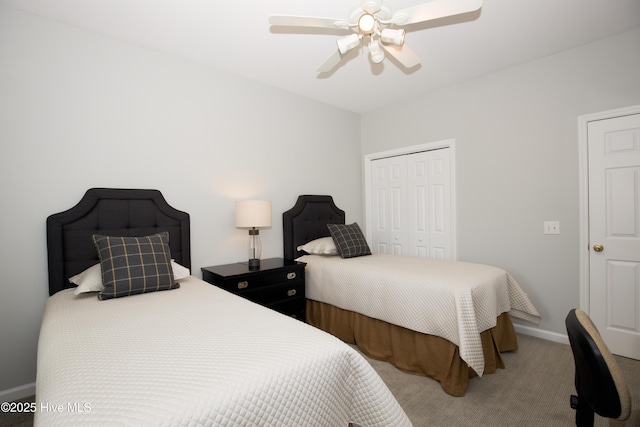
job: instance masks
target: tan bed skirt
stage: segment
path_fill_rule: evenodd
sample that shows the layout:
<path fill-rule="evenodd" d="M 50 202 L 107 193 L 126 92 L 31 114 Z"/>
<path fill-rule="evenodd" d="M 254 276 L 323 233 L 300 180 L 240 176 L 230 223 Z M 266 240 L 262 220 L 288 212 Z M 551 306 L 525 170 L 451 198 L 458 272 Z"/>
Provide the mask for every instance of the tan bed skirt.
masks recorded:
<path fill-rule="evenodd" d="M 361 351 L 371 358 L 389 362 L 404 372 L 427 376 L 440 382 L 444 391 L 453 396 L 464 396 L 470 378 L 478 375 L 460 358 L 458 346 L 443 338 L 416 332 L 353 312 L 340 309 L 331 305 L 307 299 L 306 308 L 306 318 L 308 323 L 334 335 L 347 343 L 356 344 Z M 506 312 L 497 318 L 497 326 L 481 334 L 485 363 L 484 374 L 492 374 L 499 368 L 505 367 L 499 352 L 517 350 L 517 337 L 510 318 Z"/>

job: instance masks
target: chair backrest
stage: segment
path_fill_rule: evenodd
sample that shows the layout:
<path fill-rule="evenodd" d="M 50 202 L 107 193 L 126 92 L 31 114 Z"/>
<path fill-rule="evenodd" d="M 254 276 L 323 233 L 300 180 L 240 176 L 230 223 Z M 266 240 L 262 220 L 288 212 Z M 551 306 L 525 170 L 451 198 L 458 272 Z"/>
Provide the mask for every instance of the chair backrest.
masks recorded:
<path fill-rule="evenodd" d="M 615 359 L 604 342 L 596 327 L 586 313 L 579 309 L 571 309 L 565 321 L 570 343 L 574 357 L 576 371 L 575 376 L 575 385 L 579 401 L 583 404 L 585 399 L 590 408 L 600 416 L 624 420 L 628 419 L 631 412 L 631 399 L 628 386 Z"/>

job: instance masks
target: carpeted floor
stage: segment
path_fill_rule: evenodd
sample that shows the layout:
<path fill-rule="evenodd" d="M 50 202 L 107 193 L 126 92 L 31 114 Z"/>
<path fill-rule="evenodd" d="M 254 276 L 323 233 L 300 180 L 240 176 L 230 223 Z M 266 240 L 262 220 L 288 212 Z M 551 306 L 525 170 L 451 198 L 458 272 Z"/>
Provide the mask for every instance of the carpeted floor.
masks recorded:
<path fill-rule="evenodd" d="M 367 359 L 381 376 L 416 427 L 429 426 L 457 427 L 476 426 L 558 427 L 575 425 L 574 419 L 575 413 L 569 404 L 570 395 L 575 392 L 573 384 L 574 378 L 573 357 L 569 346 L 519 334 L 519 350 L 502 354 L 507 369 L 500 369 L 494 374 L 472 379 L 465 397 L 455 397 L 445 394 L 437 382 L 428 378 L 403 373 L 388 363 Z M 640 362 L 616 356 L 631 391 L 634 408 L 640 408 Z M 608 420 L 596 416 L 595 426 L 608 426 Z M 640 426 L 640 420 L 636 419 L 626 425 Z"/>
<path fill-rule="evenodd" d="M 380 375 L 404 409 L 415 427 L 433 426 L 437 427 L 466 426 L 568 427 L 574 425 L 574 412 L 569 405 L 569 396 L 574 393 L 573 382 L 574 370 L 572 354 L 569 346 L 519 334 L 519 351 L 502 354 L 507 368 L 494 374 L 472 379 L 465 397 L 452 397 L 443 392 L 438 382 L 428 378 L 403 373 L 388 363 L 367 359 Z M 634 408 L 640 408 L 640 361 L 616 357 L 631 391 Z M 33 419 L 31 415 L 0 414 L 0 427 L 26 427 L 32 425 Z M 607 426 L 609 421 L 596 416 L 595 426 Z M 636 417 L 632 422 L 626 423 L 626 426 L 640 426 L 640 420 Z M 32 397 L 24 400 L 34 401 Z"/>
<path fill-rule="evenodd" d="M 0 427 L 29 427 L 33 426 L 33 414 L 29 413 L 8 413 L 0 412 Z M 35 402 L 35 396 L 31 396 L 23 399 L 18 400 L 17 402 Z"/>

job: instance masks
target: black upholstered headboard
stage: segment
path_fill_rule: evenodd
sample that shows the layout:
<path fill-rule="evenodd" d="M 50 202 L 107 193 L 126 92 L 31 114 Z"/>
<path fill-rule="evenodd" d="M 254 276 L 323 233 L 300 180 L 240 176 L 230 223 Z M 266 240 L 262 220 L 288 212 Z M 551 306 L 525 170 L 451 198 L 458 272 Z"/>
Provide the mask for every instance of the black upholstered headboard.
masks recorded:
<path fill-rule="evenodd" d="M 331 196 L 325 195 L 300 195 L 295 205 L 289 210 L 283 213 L 283 229 L 284 255 L 285 259 L 295 259 L 304 254 L 304 252 L 298 251 L 297 247 L 317 238 L 326 237 L 330 235 L 326 224 L 345 224 L 345 212 L 336 206 Z"/>
<path fill-rule="evenodd" d="M 175 209 L 168 204 L 160 192 L 155 190 L 94 188 L 88 190 L 77 205 L 66 211 L 52 215 L 47 218 L 47 237 L 49 284 L 49 295 L 74 286 L 68 282 L 68 278 L 100 262 L 92 240 L 92 234 L 98 234 L 117 236 L 144 236 L 163 231 L 169 232 L 169 242 L 172 258 L 185 267 L 191 268 L 190 241 L 190 221 L 189 214 Z"/>

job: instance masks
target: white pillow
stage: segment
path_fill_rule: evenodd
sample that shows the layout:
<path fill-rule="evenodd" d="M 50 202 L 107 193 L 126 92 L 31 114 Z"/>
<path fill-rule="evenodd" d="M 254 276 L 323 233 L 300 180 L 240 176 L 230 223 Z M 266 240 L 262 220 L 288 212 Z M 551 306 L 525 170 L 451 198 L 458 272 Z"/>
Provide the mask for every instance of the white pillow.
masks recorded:
<path fill-rule="evenodd" d="M 324 237 L 309 242 L 304 245 L 298 246 L 297 249 L 299 251 L 303 251 L 309 254 L 316 255 L 338 255 L 337 248 L 334 241 L 332 237 Z"/>
<path fill-rule="evenodd" d="M 190 276 L 190 270 L 187 268 L 177 263 L 172 259 L 172 269 L 174 277 L 174 280 L 179 280 L 187 277 Z"/>
<path fill-rule="evenodd" d="M 102 280 L 100 264 L 97 264 L 68 279 L 70 283 L 76 284 L 77 286 L 74 291 L 75 296 L 82 293 L 95 292 L 101 292 L 104 288 Z M 172 260 L 172 268 L 175 281 L 190 276 L 190 270 Z"/>

